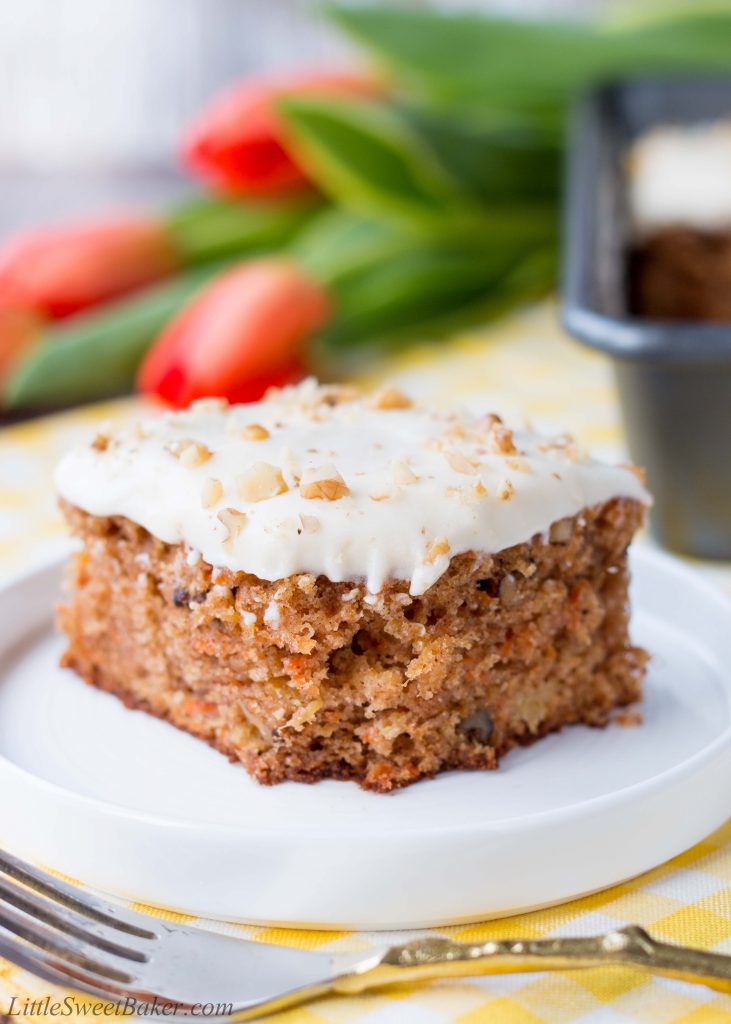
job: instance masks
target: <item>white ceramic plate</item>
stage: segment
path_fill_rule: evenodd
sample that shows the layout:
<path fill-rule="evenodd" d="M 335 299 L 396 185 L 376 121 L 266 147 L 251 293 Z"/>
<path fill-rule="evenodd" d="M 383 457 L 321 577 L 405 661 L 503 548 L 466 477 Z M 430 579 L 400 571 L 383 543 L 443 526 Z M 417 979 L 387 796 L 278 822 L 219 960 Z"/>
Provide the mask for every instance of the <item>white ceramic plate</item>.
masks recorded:
<path fill-rule="evenodd" d="M 58 566 L 39 571 L 0 591 L 0 620 L 5 626 L 0 651 L 0 840 L 10 850 L 117 895 L 201 915 L 257 923 L 370 928 L 404 928 L 482 919 L 566 900 L 633 876 L 683 851 L 722 823 L 731 811 L 731 604 L 686 568 L 664 556 L 639 550 L 634 557 L 634 637 L 653 652 L 641 727 L 572 728 L 508 755 L 497 773 L 450 773 L 387 796 L 365 793 L 349 782 L 261 787 L 206 745 L 89 687 L 56 666 L 64 642 L 51 628 L 51 610 L 58 593 Z"/>

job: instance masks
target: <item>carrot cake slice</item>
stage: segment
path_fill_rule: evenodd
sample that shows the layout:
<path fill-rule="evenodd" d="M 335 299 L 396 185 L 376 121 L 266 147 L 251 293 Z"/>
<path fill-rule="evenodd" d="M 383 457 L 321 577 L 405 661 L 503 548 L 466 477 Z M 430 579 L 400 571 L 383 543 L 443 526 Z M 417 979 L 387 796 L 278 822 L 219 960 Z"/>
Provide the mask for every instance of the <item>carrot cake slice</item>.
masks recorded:
<path fill-rule="evenodd" d="M 64 456 L 56 475 L 65 515 L 81 545 L 69 568 L 68 599 L 59 616 L 69 642 L 63 661 L 86 681 L 211 743 L 263 783 L 349 778 L 381 793 L 447 769 L 494 769 L 502 753 L 570 723 L 606 724 L 613 709 L 639 699 L 646 655 L 628 639 L 627 551 L 649 498 L 635 470 L 594 462 L 568 438 L 547 439 L 507 427 L 497 415 L 445 414 L 417 407 L 392 387 L 366 397 L 311 382 L 271 393 L 260 403 L 234 406 L 210 398 L 115 433 L 104 432 Z"/>
<path fill-rule="evenodd" d="M 638 137 L 628 156 L 630 233 L 629 296 L 631 310 L 639 315 L 667 320 L 731 321 L 731 119 L 676 125 L 662 125 Z"/>

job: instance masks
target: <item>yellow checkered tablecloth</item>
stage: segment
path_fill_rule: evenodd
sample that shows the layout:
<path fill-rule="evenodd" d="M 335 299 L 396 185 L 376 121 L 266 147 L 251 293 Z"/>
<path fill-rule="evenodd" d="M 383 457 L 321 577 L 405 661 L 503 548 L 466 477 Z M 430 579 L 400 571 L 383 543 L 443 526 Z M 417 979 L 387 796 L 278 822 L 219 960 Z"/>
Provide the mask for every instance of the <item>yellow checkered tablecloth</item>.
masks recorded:
<path fill-rule="evenodd" d="M 522 413 L 541 429 L 568 429 L 599 454 L 613 459 L 623 456 L 619 416 L 607 362 L 569 342 L 555 325 L 555 310 L 542 306 L 478 336 L 457 339 L 448 346 L 420 349 L 379 368 L 374 377 L 394 379 L 405 389 L 437 403 L 476 402 L 514 417 Z M 572 1021 L 584 1024 L 731 1024 L 731 997 L 677 982 L 649 979 L 632 970 L 606 970 L 522 975 L 439 983 L 360 997 L 330 999 L 271 1019 L 297 1024 L 561 1024 Z M 604 892 L 557 907 L 490 923 L 442 929 L 441 934 L 469 942 L 509 936 L 585 935 L 632 923 L 642 924 L 660 938 L 731 953 L 731 821 L 701 844 L 648 874 Z M 66 544 L 50 484 L 50 470 L 59 453 L 101 418 L 124 419 L 140 409 L 136 402 L 126 401 L 20 425 L 0 432 L 0 578 L 55 556 Z M 255 928 L 206 922 L 206 927 L 263 941 L 334 952 L 365 949 L 384 939 L 373 933 L 338 933 Z M 43 1014 L 34 1001 L 66 994 L 0 960 L 0 1021 L 37 1021 Z M 731 565 L 698 566 L 724 589 L 731 593 Z M 63 1019 L 88 1019 L 83 1010 Z M 392 941 L 404 941 L 409 935 L 397 935 Z"/>

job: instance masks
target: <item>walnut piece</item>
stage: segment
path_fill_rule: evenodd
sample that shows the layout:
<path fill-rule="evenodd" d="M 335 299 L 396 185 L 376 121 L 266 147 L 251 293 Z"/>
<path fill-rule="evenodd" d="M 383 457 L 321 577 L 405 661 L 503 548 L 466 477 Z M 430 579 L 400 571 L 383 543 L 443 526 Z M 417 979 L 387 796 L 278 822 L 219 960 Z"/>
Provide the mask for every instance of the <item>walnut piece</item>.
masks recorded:
<path fill-rule="evenodd" d="M 166 446 L 166 450 L 172 455 L 179 460 L 181 464 L 187 468 L 195 468 L 207 462 L 212 456 L 211 451 L 203 444 L 191 439 L 185 439 L 173 442 Z"/>
<path fill-rule="evenodd" d="M 318 388 L 316 400 L 317 404 L 333 407 L 338 405 L 356 400 L 359 397 L 360 391 L 355 385 L 322 385 Z"/>
<path fill-rule="evenodd" d="M 192 402 L 189 407 L 191 411 L 202 413 L 216 413 L 225 412 L 229 406 L 229 402 L 224 397 L 205 397 Z"/>
<path fill-rule="evenodd" d="M 412 401 L 395 387 L 387 386 L 376 393 L 372 398 L 370 404 L 372 408 L 380 410 L 390 410 L 407 409 L 412 407 Z"/>
<path fill-rule="evenodd" d="M 338 500 L 349 495 L 350 491 L 342 477 L 334 466 L 326 465 L 320 468 L 304 470 L 299 487 L 301 496 L 306 499 L 317 499 L 331 501 Z"/>
<path fill-rule="evenodd" d="M 392 469 L 393 479 L 396 484 L 406 486 L 411 485 L 417 482 L 419 478 L 413 471 L 408 463 L 407 459 L 399 459 L 392 462 Z"/>
<path fill-rule="evenodd" d="M 267 463 L 260 462 L 253 465 L 246 473 L 239 475 L 236 479 L 237 492 L 244 501 L 256 502 L 273 497 L 287 491 L 288 487 L 279 468 Z"/>
<path fill-rule="evenodd" d="M 506 479 L 503 482 L 498 492 L 498 497 L 500 501 L 510 501 L 514 494 L 514 485 L 510 480 Z"/>
<path fill-rule="evenodd" d="M 241 431 L 241 437 L 243 440 L 256 441 L 267 440 L 270 436 L 269 430 L 257 423 L 252 423 L 244 426 Z"/>
<path fill-rule="evenodd" d="M 477 468 L 476 464 L 466 457 L 463 453 L 457 452 L 446 452 L 445 456 L 451 468 L 458 473 L 468 475 L 475 475 Z"/>
<path fill-rule="evenodd" d="M 320 521 L 314 516 L 303 514 L 299 516 L 303 531 L 310 534 L 318 532 L 320 528 Z"/>
<path fill-rule="evenodd" d="M 217 517 L 227 530 L 227 534 L 224 544 L 229 550 L 234 540 L 240 535 L 246 521 L 246 514 L 238 510 L 231 508 L 224 508 L 217 513 Z"/>
<path fill-rule="evenodd" d="M 512 455 L 519 454 L 518 450 L 515 445 L 512 431 L 500 423 L 496 423 L 491 427 L 490 434 L 491 439 L 494 450 L 498 453 L 508 455 Z"/>
<path fill-rule="evenodd" d="M 478 424 L 478 428 L 485 431 L 490 431 L 497 425 L 502 425 L 503 422 L 501 417 L 494 413 L 488 413 L 481 418 Z"/>
<path fill-rule="evenodd" d="M 427 549 L 424 559 L 425 564 L 433 564 L 439 557 L 450 554 L 450 546 L 446 538 L 438 538 L 431 543 Z"/>
<path fill-rule="evenodd" d="M 222 484 L 217 478 L 208 478 L 205 482 L 203 486 L 201 497 L 202 504 L 204 508 L 210 508 L 218 502 L 222 498 L 224 491 Z"/>

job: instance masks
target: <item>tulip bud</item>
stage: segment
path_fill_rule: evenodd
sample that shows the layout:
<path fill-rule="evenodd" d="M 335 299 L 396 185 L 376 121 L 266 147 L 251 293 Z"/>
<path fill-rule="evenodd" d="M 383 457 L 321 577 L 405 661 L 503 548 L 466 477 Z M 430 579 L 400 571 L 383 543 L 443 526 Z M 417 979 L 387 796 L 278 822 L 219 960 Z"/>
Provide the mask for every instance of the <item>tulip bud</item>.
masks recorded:
<path fill-rule="evenodd" d="M 291 151 L 276 104 L 280 98 L 313 94 L 332 97 L 375 96 L 383 93 L 383 86 L 376 78 L 363 74 L 332 71 L 301 73 L 275 79 L 259 79 L 238 84 L 215 99 L 198 117 L 183 140 L 183 159 L 191 171 L 219 192 L 231 195 L 275 195 L 306 187 L 308 182 L 306 174 Z"/>
<path fill-rule="evenodd" d="M 165 224 L 151 217 L 130 217 L 121 219 L 47 228 L 20 234 L 0 248 L 0 295 L 33 308 L 52 318 L 64 317 L 123 294 L 164 277 L 176 268 L 177 263 Z"/>
<path fill-rule="evenodd" d="M 297 375 L 301 345 L 328 320 L 331 306 L 328 293 L 293 263 L 282 259 L 264 259 L 239 265 L 216 277 L 170 322 L 145 357 L 137 378 L 138 389 L 146 393 L 155 394 L 177 406 L 185 406 L 195 399 L 209 395 L 225 397 L 232 401 L 255 400 L 271 385 L 290 382 Z"/>

